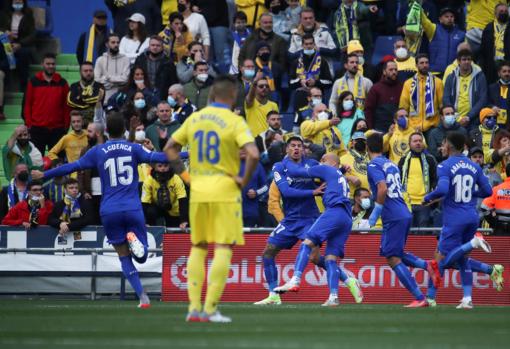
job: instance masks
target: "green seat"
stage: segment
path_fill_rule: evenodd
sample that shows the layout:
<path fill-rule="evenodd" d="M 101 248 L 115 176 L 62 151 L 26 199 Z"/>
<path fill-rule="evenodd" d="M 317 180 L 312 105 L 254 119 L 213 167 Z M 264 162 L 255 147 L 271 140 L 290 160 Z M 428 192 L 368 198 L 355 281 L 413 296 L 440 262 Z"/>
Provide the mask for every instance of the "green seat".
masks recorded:
<path fill-rule="evenodd" d="M 59 54 L 57 57 L 56 61 L 57 65 L 78 65 L 78 62 L 75 54 Z"/>
<path fill-rule="evenodd" d="M 4 112 L 7 118 L 20 118 L 22 108 L 21 103 L 17 105 L 8 104 L 4 106 Z"/>

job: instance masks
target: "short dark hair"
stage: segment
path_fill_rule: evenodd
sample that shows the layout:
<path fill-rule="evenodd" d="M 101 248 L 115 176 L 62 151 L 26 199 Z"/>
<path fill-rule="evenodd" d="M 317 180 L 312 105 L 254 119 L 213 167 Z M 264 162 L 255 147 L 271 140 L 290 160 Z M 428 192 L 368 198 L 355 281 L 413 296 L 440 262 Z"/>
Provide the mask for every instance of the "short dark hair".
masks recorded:
<path fill-rule="evenodd" d="M 472 59 L 473 58 L 473 54 L 471 50 L 467 49 L 463 49 L 459 51 L 458 51 L 457 55 L 457 59 L 459 60 L 463 57 L 468 57 Z"/>
<path fill-rule="evenodd" d="M 310 39 L 315 41 L 315 39 L 312 33 L 305 33 L 302 37 L 302 42 L 304 42 L 306 40 L 310 40 Z"/>
<path fill-rule="evenodd" d="M 427 54 L 423 53 L 420 53 L 416 55 L 415 60 L 416 65 L 420 59 L 425 58 L 428 60 L 429 60 L 429 56 Z"/>
<path fill-rule="evenodd" d="M 171 12 L 169 16 L 169 23 L 171 24 L 175 19 L 179 19 L 183 22 L 184 22 L 184 18 L 182 14 L 178 12 Z"/>
<path fill-rule="evenodd" d="M 451 105 L 443 105 L 440 109 L 440 114 L 443 115 L 444 115 L 444 110 L 447 108 L 452 108 L 454 111 L 455 113 L 455 107 Z"/>
<path fill-rule="evenodd" d="M 304 144 L 304 141 L 302 137 L 298 135 L 294 135 L 290 136 L 287 140 L 286 143 L 287 147 L 292 141 L 298 141 L 302 143 L 300 144 Z"/>
<path fill-rule="evenodd" d="M 114 32 L 112 32 L 108 34 L 107 39 L 106 41 L 108 42 L 111 37 L 116 37 L 120 39 L 120 35 Z"/>
<path fill-rule="evenodd" d="M 270 116 L 275 115 L 275 114 L 279 116 L 280 115 L 279 112 L 278 112 L 274 110 L 270 110 L 266 115 L 266 120 L 269 119 Z"/>
<path fill-rule="evenodd" d="M 362 187 L 358 187 L 360 188 L 355 189 L 353 196 L 355 197 L 359 197 L 360 196 L 362 192 L 366 191 L 366 192 L 370 193 L 371 192 L 367 189 Z"/>
<path fill-rule="evenodd" d="M 199 45 L 203 47 L 203 44 L 201 42 L 197 41 L 193 41 L 189 43 L 187 47 L 189 51 L 190 50 L 191 50 L 192 47 L 196 45 Z"/>
<path fill-rule="evenodd" d="M 359 58 L 357 54 L 353 53 L 351 53 L 347 55 L 345 59 L 344 64 L 346 64 L 348 62 L 349 58 L 354 57 Z"/>
<path fill-rule="evenodd" d="M 234 23 L 237 19 L 246 21 L 248 20 L 247 17 L 246 13 L 242 11 L 237 11 L 234 15 L 233 19 Z"/>
<path fill-rule="evenodd" d="M 40 180 L 33 180 L 29 182 L 27 186 L 27 190 L 30 191 L 33 186 L 41 186 L 41 187 L 43 186 L 43 182 Z"/>
<path fill-rule="evenodd" d="M 124 118 L 122 114 L 118 112 L 113 112 L 107 116 L 106 121 L 106 125 L 107 131 L 110 136 L 114 138 L 118 138 L 122 137 L 125 131 L 125 122 Z"/>
<path fill-rule="evenodd" d="M 79 116 L 83 118 L 83 114 L 78 110 L 72 110 L 70 113 L 70 117 L 75 116 Z"/>
<path fill-rule="evenodd" d="M 149 41 L 152 40 L 156 40 L 161 43 L 163 43 L 163 38 L 157 35 L 152 35 L 151 37 L 150 35 Z"/>
<path fill-rule="evenodd" d="M 506 60 L 502 60 L 504 61 L 500 61 L 497 65 L 498 72 L 505 66 L 510 67 L 510 61 Z"/>
<path fill-rule="evenodd" d="M 368 150 L 372 153 L 382 153 L 383 151 L 383 136 L 382 134 L 378 132 L 374 132 L 367 137 L 367 146 Z"/>
<path fill-rule="evenodd" d="M 388 60 L 384 62 L 382 66 L 383 71 L 387 69 L 388 64 L 392 63 L 394 64 L 398 64 L 393 60 Z"/>
<path fill-rule="evenodd" d="M 203 65 L 208 66 L 208 63 L 204 61 L 198 61 L 200 62 L 195 62 L 194 66 L 193 67 L 193 71 L 196 71 L 197 70 L 199 66 Z"/>
<path fill-rule="evenodd" d="M 42 62 L 43 61 L 47 59 L 51 59 L 56 60 L 56 54 L 51 52 L 48 52 L 44 54 Z"/>
<path fill-rule="evenodd" d="M 417 135 L 421 137 L 424 141 L 425 138 L 422 132 L 416 131 L 410 134 L 408 142 L 411 143 L 411 140 L 413 136 L 417 136 Z"/>
<path fill-rule="evenodd" d="M 70 177 L 68 177 L 64 182 L 64 187 L 66 187 L 70 185 L 77 184 L 79 184 L 78 180 L 74 178 Z"/>
<path fill-rule="evenodd" d="M 80 70 L 81 68 L 81 67 L 86 66 L 88 66 L 86 65 L 94 67 L 94 64 L 90 61 L 85 61 L 81 63 L 80 66 Z"/>
<path fill-rule="evenodd" d="M 459 132 L 451 132 L 447 134 L 446 139 L 449 144 L 457 151 L 463 151 L 464 147 L 466 143 L 466 139 L 465 135 Z"/>

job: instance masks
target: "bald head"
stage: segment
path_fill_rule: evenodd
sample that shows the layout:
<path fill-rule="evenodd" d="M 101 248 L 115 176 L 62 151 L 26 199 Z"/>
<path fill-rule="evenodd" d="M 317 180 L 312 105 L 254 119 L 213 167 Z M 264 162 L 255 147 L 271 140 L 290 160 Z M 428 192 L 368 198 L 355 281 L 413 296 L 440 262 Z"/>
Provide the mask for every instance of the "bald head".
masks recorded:
<path fill-rule="evenodd" d="M 335 168 L 339 168 L 340 163 L 340 159 L 339 158 L 336 154 L 332 153 L 325 153 L 321 159 L 321 163 Z"/>

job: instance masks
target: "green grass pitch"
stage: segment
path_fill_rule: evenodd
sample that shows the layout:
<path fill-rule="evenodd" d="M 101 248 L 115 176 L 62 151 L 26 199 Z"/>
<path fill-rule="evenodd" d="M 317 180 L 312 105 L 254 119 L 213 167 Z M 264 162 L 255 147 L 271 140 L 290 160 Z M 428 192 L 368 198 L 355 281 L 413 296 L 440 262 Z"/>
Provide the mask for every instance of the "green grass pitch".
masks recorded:
<path fill-rule="evenodd" d="M 406 309 L 399 305 L 345 305 L 335 308 L 323 308 L 316 304 L 286 304 L 276 307 L 257 307 L 247 304 L 221 304 L 221 311 L 234 319 L 232 324 L 185 323 L 186 304 L 154 302 L 150 309 L 137 309 L 134 301 L 96 301 L 0 300 L 0 349 L 49 348 L 114 348 L 118 349 L 131 348 L 272 348 L 276 349 L 367 348 L 508 348 L 510 341 L 510 307 L 476 307 L 472 310 L 458 310 L 451 306 L 440 306 L 436 308 Z"/>

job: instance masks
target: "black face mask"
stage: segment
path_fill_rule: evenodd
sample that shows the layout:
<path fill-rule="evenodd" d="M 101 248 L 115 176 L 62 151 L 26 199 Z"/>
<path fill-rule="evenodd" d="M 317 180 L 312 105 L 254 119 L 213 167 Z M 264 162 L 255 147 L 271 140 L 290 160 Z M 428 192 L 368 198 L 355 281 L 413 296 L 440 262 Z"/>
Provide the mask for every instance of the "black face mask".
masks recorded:
<path fill-rule="evenodd" d="M 187 8 L 185 4 L 178 3 L 178 7 L 177 5 L 178 12 L 182 13 L 182 12 L 186 11 Z"/>
<path fill-rule="evenodd" d="M 363 132 L 364 133 L 368 131 L 368 129 L 366 128 L 362 128 L 356 131 Z"/>
<path fill-rule="evenodd" d="M 283 7 L 284 6 L 279 5 L 277 6 L 275 6 L 271 8 L 271 12 L 274 14 L 277 14 L 282 11 Z"/>
<path fill-rule="evenodd" d="M 99 31 L 105 31 L 106 27 L 106 25 L 95 25 L 95 28 Z"/>
<path fill-rule="evenodd" d="M 23 182 L 28 182 L 29 176 L 29 175 L 28 171 L 21 171 L 16 177 L 18 181 Z"/>
<path fill-rule="evenodd" d="M 27 139 L 18 139 L 17 142 L 20 146 L 25 147 L 27 144 L 28 146 L 29 140 Z"/>
<path fill-rule="evenodd" d="M 154 179 L 160 183 L 166 183 L 173 175 L 172 171 L 164 172 L 153 171 L 152 174 L 151 174 Z"/>
<path fill-rule="evenodd" d="M 354 143 L 354 149 L 358 152 L 365 152 L 366 148 L 366 142 L 362 140 L 359 140 Z"/>
<path fill-rule="evenodd" d="M 97 138 L 94 138 L 90 139 L 89 137 L 88 142 L 89 147 L 92 147 L 96 145 L 97 143 Z"/>
<path fill-rule="evenodd" d="M 499 13 L 497 17 L 499 22 L 507 22 L 509 17 L 509 14 L 506 12 L 502 13 Z"/>
<path fill-rule="evenodd" d="M 266 52 L 263 53 L 259 55 L 260 59 L 264 62 L 268 62 L 270 58 L 271 54 L 272 53 Z"/>

